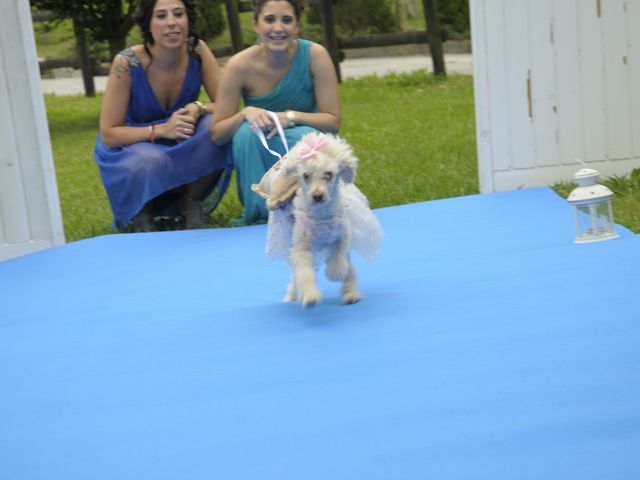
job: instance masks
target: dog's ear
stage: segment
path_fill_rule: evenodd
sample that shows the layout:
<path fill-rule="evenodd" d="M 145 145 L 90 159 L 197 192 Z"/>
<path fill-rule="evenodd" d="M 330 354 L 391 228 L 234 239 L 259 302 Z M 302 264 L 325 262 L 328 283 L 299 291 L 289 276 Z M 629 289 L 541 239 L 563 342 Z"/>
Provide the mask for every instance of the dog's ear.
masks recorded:
<path fill-rule="evenodd" d="M 294 197 L 298 187 L 298 162 L 292 162 L 288 156 L 279 162 L 280 167 L 279 172 L 272 174 L 267 181 L 268 183 L 268 195 L 261 195 L 266 201 L 266 205 L 269 210 L 274 210 L 286 204 Z M 262 193 L 257 189 L 253 189 L 259 194 Z"/>
<path fill-rule="evenodd" d="M 345 183 L 352 183 L 355 181 L 356 173 L 356 169 L 357 163 L 354 156 L 350 156 L 342 159 L 340 165 L 339 175 Z"/>
<path fill-rule="evenodd" d="M 332 140 L 326 151 L 333 159 L 337 160 L 340 168 L 339 175 L 345 183 L 353 183 L 355 180 L 358 160 L 353 151 L 351 146 L 342 138 L 331 136 Z"/>
<path fill-rule="evenodd" d="M 290 176 L 292 175 L 297 176 L 299 164 L 300 162 L 298 158 L 293 151 L 290 151 L 283 162 L 284 166 L 283 171 L 284 176 Z"/>

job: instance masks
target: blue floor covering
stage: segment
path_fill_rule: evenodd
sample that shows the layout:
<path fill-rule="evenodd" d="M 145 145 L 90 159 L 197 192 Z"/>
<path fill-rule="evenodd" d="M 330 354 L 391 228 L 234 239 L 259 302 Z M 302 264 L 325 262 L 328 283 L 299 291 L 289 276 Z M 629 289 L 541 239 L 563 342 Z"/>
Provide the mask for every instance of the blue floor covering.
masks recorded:
<path fill-rule="evenodd" d="M 576 246 L 570 206 L 550 189 L 538 188 L 449 199 L 375 210 L 386 233 L 379 259 L 372 266 L 356 258 L 363 301 L 353 306 L 339 305 L 339 286 L 322 279 L 323 303 L 308 310 L 282 300 L 289 274 L 286 266 L 263 256 L 266 226 L 141 234 L 115 234 L 77 242 L 0 263 L 0 480 L 93 480 L 306 479 L 344 480 L 461 479 L 628 480 L 640 477 L 640 310 L 634 300 L 640 284 L 640 238 L 621 227 L 619 240 Z"/>

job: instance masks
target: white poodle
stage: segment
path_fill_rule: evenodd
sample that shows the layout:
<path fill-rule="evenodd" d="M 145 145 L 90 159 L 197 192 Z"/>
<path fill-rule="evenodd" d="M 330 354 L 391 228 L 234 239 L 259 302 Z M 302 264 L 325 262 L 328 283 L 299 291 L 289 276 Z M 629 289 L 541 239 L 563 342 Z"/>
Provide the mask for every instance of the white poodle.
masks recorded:
<path fill-rule="evenodd" d="M 353 183 L 356 175 L 357 160 L 350 146 L 341 138 L 325 134 L 310 133 L 301 139 L 281 162 L 281 166 L 270 183 L 272 187 L 267 200 L 270 211 L 267 251 L 272 257 L 285 256 L 292 270 L 292 278 L 285 300 L 290 301 L 298 300 L 304 308 L 320 302 L 321 293 L 316 283 L 315 271 L 322 261 L 326 262 L 325 275 L 332 281 L 342 281 L 342 303 L 354 304 L 363 298 L 357 286 L 356 273 L 350 258 L 352 247 L 371 260 L 375 257 L 382 238 L 382 229 L 370 209 L 366 199 Z M 275 200 L 279 193 L 273 189 L 277 184 L 284 185 L 298 182 L 293 201 Z"/>

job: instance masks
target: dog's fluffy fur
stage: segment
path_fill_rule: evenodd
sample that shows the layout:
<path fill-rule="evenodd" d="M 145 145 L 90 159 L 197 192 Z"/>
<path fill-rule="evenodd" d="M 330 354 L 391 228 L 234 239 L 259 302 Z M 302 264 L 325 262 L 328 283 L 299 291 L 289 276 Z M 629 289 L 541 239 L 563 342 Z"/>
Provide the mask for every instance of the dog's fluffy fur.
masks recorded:
<path fill-rule="evenodd" d="M 321 293 L 316 283 L 315 268 L 324 260 L 326 277 L 334 281 L 342 281 L 342 303 L 351 304 L 361 301 L 362 295 L 357 287 L 356 274 L 350 256 L 352 245 L 352 227 L 348 210 L 350 194 L 355 192 L 375 225 L 374 231 L 380 231 L 377 221 L 370 212 L 366 200 L 353 184 L 356 174 L 357 160 L 350 146 L 343 139 L 330 135 L 325 135 L 326 139 L 319 149 L 310 154 L 304 137 L 289 153 L 281 173 L 286 176 L 295 175 L 298 179 L 298 188 L 292 201 L 283 208 L 292 232 L 287 260 L 292 270 L 292 277 L 285 300 L 290 301 L 299 301 L 303 307 L 314 305 L 320 301 Z"/>

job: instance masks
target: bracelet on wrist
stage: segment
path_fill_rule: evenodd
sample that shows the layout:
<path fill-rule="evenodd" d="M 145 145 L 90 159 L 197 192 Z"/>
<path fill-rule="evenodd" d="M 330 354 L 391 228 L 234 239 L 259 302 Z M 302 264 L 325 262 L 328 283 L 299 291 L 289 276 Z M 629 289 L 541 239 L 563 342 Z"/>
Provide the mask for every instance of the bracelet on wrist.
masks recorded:
<path fill-rule="evenodd" d="M 199 108 L 199 114 L 200 116 L 204 115 L 208 113 L 208 111 L 207 107 L 203 103 L 199 101 L 194 101 L 196 102 L 192 102 Z"/>
<path fill-rule="evenodd" d="M 156 125 L 154 124 L 148 126 L 149 134 L 149 139 L 151 143 L 156 143 L 156 140 L 157 138 L 155 129 Z"/>
<path fill-rule="evenodd" d="M 287 110 L 286 113 L 287 123 L 287 127 L 291 127 L 296 125 L 296 117 L 295 112 L 291 110 Z"/>

